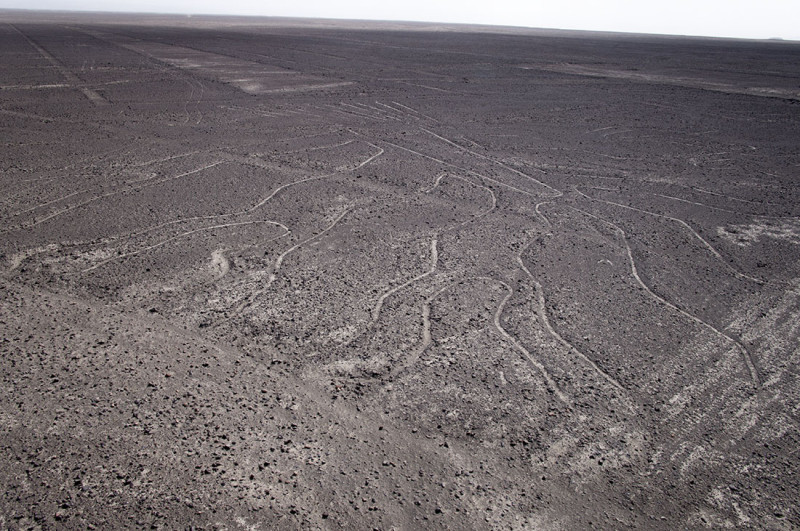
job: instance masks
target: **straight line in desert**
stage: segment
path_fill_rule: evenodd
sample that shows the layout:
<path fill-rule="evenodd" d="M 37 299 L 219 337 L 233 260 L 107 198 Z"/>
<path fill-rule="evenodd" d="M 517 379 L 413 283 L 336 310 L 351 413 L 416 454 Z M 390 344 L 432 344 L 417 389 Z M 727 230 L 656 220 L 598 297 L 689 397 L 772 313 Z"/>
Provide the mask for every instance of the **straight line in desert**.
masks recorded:
<path fill-rule="evenodd" d="M 430 120 L 436 123 L 442 123 L 438 120 L 413 108 L 395 101 L 391 101 L 391 103 L 397 106 L 417 114 L 418 115 Z"/>
<path fill-rule="evenodd" d="M 74 73 L 69 70 L 49 52 L 35 42 L 13 24 L 7 24 L 24 38 L 32 47 L 38 51 L 41 56 L 53 65 L 70 85 L 76 88 L 88 98 L 91 102 L 97 106 L 102 106 L 109 105 L 109 102 L 98 93 L 86 87 L 80 87 L 83 83 Z"/>
<path fill-rule="evenodd" d="M 724 211 L 722 212 L 732 213 L 736 214 L 737 212 L 727 209 L 713 206 L 702 203 L 664 194 L 652 193 L 652 195 L 676 201 L 699 206 L 710 209 L 715 210 Z"/>
<path fill-rule="evenodd" d="M 375 103 L 392 111 L 400 116 L 407 118 L 411 118 L 418 121 L 422 119 L 420 117 L 407 112 L 404 112 L 395 108 L 380 102 L 376 101 Z"/>
<path fill-rule="evenodd" d="M 563 195 L 563 191 L 557 190 L 551 186 L 507 165 L 500 161 L 476 152 L 465 147 L 455 142 L 425 128 L 420 128 L 425 132 L 464 152 L 468 153 L 496 164 L 506 169 L 523 177 L 533 181 L 541 186 L 548 188 L 556 194 L 554 197 L 559 197 Z M 534 169 L 544 174 L 546 171 L 534 167 Z"/>

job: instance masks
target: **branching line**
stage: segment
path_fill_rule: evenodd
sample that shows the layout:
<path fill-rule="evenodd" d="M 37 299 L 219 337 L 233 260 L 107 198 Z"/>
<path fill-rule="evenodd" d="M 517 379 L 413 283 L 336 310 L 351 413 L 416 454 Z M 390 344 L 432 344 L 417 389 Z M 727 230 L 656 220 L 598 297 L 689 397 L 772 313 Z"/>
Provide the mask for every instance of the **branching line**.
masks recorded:
<path fill-rule="evenodd" d="M 422 307 L 422 320 L 421 343 L 414 353 L 407 357 L 399 367 L 394 371 L 395 376 L 403 372 L 413 366 L 422 356 L 432 343 L 430 315 L 431 309 L 431 305 L 436 298 L 445 291 L 452 287 L 448 285 L 440 289 L 432 295 L 424 300 Z"/>
<path fill-rule="evenodd" d="M 278 256 L 273 266 L 272 271 L 269 276 L 266 284 L 260 289 L 252 293 L 250 297 L 237 308 L 234 314 L 241 313 L 244 309 L 248 307 L 272 285 L 275 280 L 285 258 L 291 253 L 295 251 L 304 245 L 320 238 L 336 226 L 342 218 L 344 218 L 352 209 L 348 208 L 333 220 L 333 222 L 320 232 L 305 239 L 286 250 Z"/>
<path fill-rule="evenodd" d="M 172 180 L 180 178 L 197 173 L 224 163 L 224 161 L 218 161 L 211 164 L 177 175 L 155 181 L 149 181 L 144 185 L 112 191 L 86 200 L 56 212 L 38 220 L 27 226 L 28 229 L 81 207 L 94 202 L 117 194 L 136 191 Z"/>
<path fill-rule="evenodd" d="M 414 154 L 441 164 L 458 170 L 465 173 L 496 184 L 496 185 L 501 186 L 532 197 L 536 197 L 537 194 L 523 190 L 498 180 L 458 166 L 414 150 L 393 143 L 388 141 L 383 142 L 387 144 L 404 151 Z"/>
<path fill-rule="evenodd" d="M 240 211 L 223 214 L 204 216 L 199 216 L 170 221 L 153 226 L 141 231 L 131 234 L 131 237 L 143 234 L 168 226 L 191 221 L 205 221 L 213 219 L 218 219 L 249 214 L 262 206 L 271 199 L 278 193 L 285 188 L 313 180 L 321 179 L 335 174 L 316 176 L 288 183 L 277 188 L 268 196 L 255 205 Z M 382 154 L 385 151 L 372 144 L 368 144 L 380 151 L 348 171 L 353 171 L 363 166 Z M 284 225 L 274 221 L 263 221 L 266 223 L 271 223 L 283 227 L 289 234 L 290 230 Z M 102 263 L 97 266 L 103 265 Z M 136 251 L 137 253 L 142 251 Z"/>
<path fill-rule="evenodd" d="M 560 197 L 564 193 L 545 183 L 509 166 L 502 162 L 491 158 L 484 155 L 468 149 L 456 143 L 429 130 L 422 128 L 423 131 L 464 152 L 468 153 L 496 164 L 511 172 L 530 180 L 541 186 L 550 190 L 554 193 L 554 197 Z M 537 168 L 533 168 L 542 173 L 547 173 L 542 170 Z"/>
<path fill-rule="evenodd" d="M 379 298 L 371 313 L 371 324 L 374 325 L 379 319 L 381 310 L 386 299 L 395 293 L 404 288 L 429 276 L 435 272 L 438 262 L 438 256 L 437 239 L 433 238 L 431 241 L 431 247 L 430 251 L 431 255 L 431 265 L 429 270 L 414 277 L 406 281 L 401 284 L 390 289 L 383 293 Z"/>

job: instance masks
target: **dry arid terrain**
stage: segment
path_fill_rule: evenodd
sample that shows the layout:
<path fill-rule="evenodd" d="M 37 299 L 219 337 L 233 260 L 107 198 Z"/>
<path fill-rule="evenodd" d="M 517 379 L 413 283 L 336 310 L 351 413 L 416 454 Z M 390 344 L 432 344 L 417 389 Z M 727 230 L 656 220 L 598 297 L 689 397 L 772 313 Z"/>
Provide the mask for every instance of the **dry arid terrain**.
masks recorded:
<path fill-rule="evenodd" d="M 230 18 L 42 14 L 0 11 L 0 357 L 0 528 L 444 529 L 799 528 L 800 475 L 800 43 L 697 39 L 454 26 Z"/>

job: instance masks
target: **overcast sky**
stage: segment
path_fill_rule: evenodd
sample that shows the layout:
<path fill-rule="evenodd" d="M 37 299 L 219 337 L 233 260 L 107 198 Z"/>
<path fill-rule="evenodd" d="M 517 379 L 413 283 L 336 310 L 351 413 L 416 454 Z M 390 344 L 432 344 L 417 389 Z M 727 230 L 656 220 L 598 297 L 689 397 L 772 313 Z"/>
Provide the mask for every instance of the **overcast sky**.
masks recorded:
<path fill-rule="evenodd" d="M 190 14 L 225 14 L 416 21 L 477 23 L 547 28 L 576 29 L 751 38 L 777 38 L 800 40 L 800 0 L 448 0 L 157 0 L 0 0 L 0 7 L 35 9 L 82 10 L 173 13 Z"/>

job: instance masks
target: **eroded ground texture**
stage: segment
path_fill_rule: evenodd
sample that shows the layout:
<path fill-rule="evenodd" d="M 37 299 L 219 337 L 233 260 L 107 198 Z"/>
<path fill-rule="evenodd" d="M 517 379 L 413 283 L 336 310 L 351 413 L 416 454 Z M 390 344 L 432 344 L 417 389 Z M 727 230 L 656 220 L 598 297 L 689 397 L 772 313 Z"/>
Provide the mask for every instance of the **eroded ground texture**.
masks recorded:
<path fill-rule="evenodd" d="M 37 15 L 5 12 L 0 19 L 1 252 L 0 528 L 114 528 L 387 529 L 799 527 L 800 379 L 800 46 L 791 43 L 718 41 L 458 27 L 233 19 Z"/>

